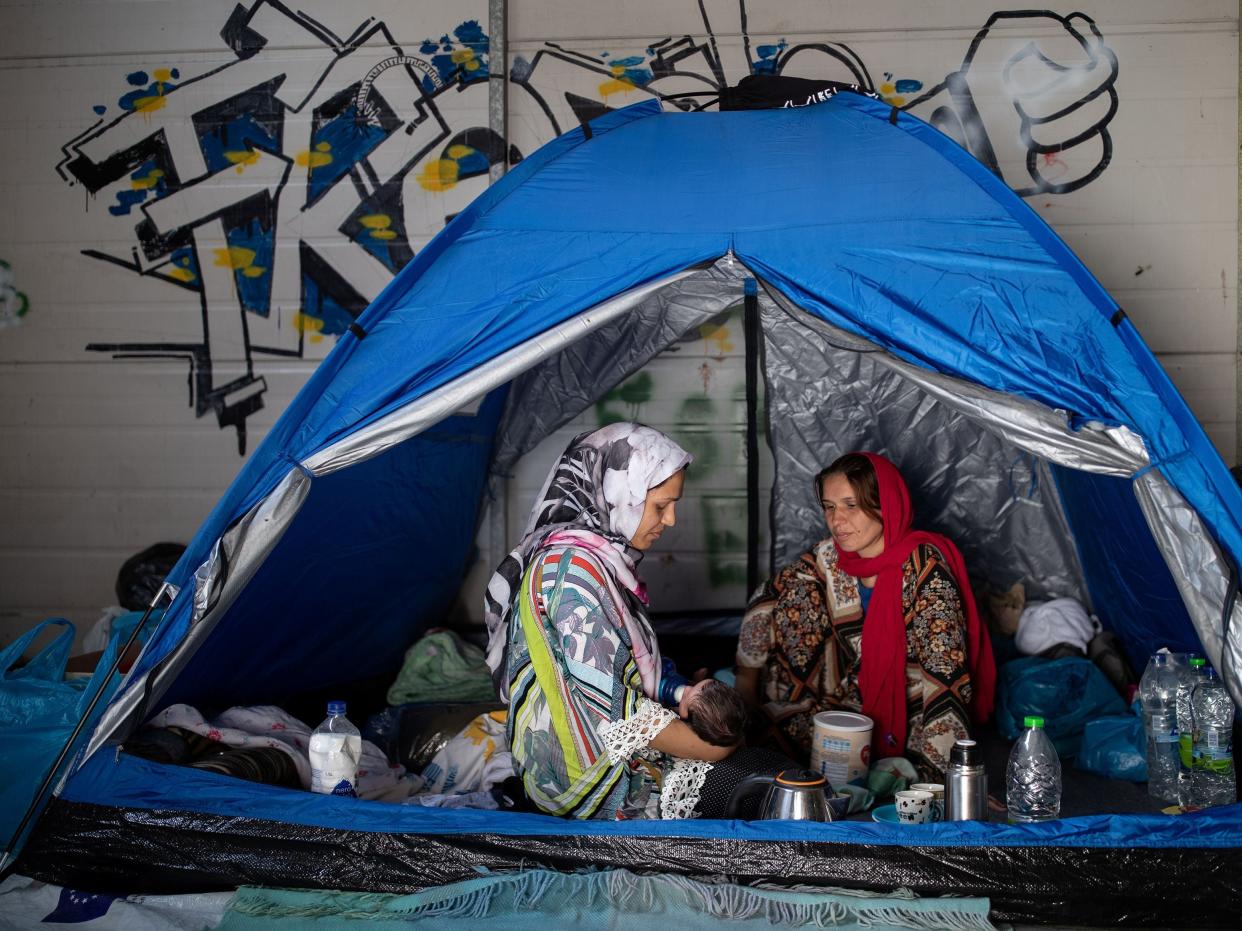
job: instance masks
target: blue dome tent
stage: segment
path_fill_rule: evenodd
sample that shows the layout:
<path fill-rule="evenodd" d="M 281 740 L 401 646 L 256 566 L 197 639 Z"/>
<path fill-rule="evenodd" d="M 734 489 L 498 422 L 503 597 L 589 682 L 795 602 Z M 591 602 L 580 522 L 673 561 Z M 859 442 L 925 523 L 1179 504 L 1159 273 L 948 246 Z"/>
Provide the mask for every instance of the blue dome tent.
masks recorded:
<path fill-rule="evenodd" d="M 120 754 L 119 742 L 150 714 L 176 700 L 207 705 L 257 703 L 382 672 L 453 604 L 471 557 L 481 502 L 492 477 L 688 328 L 748 296 L 757 298 L 776 479 L 773 492 L 773 559 L 794 552 L 816 517 L 798 490 L 833 449 L 857 439 L 905 453 L 915 480 L 947 474 L 982 483 L 1019 450 L 1047 476 L 1033 512 L 988 514 L 986 492 L 945 506 L 943 522 L 962 540 L 986 539 L 991 563 L 1010 558 L 1046 589 L 1076 590 L 1118 634 L 1135 663 L 1162 644 L 1204 652 L 1240 700 L 1236 568 L 1242 556 L 1242 491 L 1123 312 L 1054 233 L 997 178 L 937 130 L 876 100 L 844 92 L 815 107 L 751 112 L 666 113 L 654 102 L 608 113 L 544 146 L 471 204 L 397 276 L 324 361 L 219 502 L 168 579 L 176 595 L 120 692 L 81 735 L 22 862 L 34 875 L 77 886 L 141 883 L 164 891 L 248 882 L 385 890 L 409 889 L 531 860 L 566 868 L 611 865 L 782 880 L 991 895 L 1011 917 L 1040 915 L 1039 895 L 1004 883 L 1032 867 L 1060 900 L 1084 904 L 1133 869 L 1155 876 L 1195 868 L 1199 892 L 1237 893 L 1242 805 L 1182 816 L 1085 817 L 1038 825 L 944 824 L 927 829 L 916 846 L 880 825 L 765 822 L 571 823 L 536 815 L 405 809 L 246 784 Z M 883 412 L 937 409 L 936 418 L 907 418 L 903 435 L 873 437 L 841 410 L 861 405 Z M 321 851 L 323 871 L 282 870 L 279 856 L 255 866 L 255 852 L 298 848 Z M 1160 916 L 1179 886 L 1155 879 L 1133 906 L 1138 916 Z M 831 398 L 807 401 L 806 384 L 834 385 Z M 211 833 L 216 853 L 191 853 L 201 831 Z"/>

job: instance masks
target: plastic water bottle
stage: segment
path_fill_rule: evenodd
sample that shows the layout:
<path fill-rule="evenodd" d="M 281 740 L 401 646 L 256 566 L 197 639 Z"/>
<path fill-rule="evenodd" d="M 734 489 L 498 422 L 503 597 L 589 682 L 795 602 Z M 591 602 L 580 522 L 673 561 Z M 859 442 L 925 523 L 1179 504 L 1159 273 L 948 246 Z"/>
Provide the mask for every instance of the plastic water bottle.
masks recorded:
<path fill-rule="evenodd" d="M 332 701 L 327 704 L 328 717 L 312 733 L 309 748 L 311 771 L 311 790 L 316 793 L 356 797 L 357 770 L 361 755 L 361 735 L 357 728 L 345 717 L 346 703 L 341 701 Z"/>
<path fill-rule="evenodd" d="M 1192 775 L 1192 803 L 1202 808 L 1234 803 L 1236 795 L 1236 777 L 1232 751 L 1232 731 L 1234 719 L 1234 705 L 1223 682 L 1211 667 L 1206 668 L 1192 695 L 1192 712 L 1194 716 L 1194 767 Z"/>
<path fill-rule="evenodd" d="M 1193 715 L 1191 707 L 1191 698 L 1194 687 L 1202 677 L 1205 664 L 1204 658 L 1191 655 L 1187 664 L 1175 667 L 1178 674 L 1178 686 L 1175 698 L 1178 738 L 1177 802 L 1183 806 L 1192 805 L 1193 737 Z"/>
<path fill-rule="evenodd" d="M 1044 731 L 1044 718 L 1028 715 L 1024 720 L 1025 730 L 1013 747 L 1008 761 L 1006 798 L 1009 822 L 1024 823 L 1051 820 L 1059 818 L 1061 799 L 1061 770 L 1059 757 L 1051 740 Z"/>
<path fill-rule="evenodd" d="M 1157 653 L 1152 656 L 1141 680 L 1140 687 L 1146 732 L 1146 753 L 1148 768 L 1148 794 L 1162 800 L 1177 801 L 1178 755 L 1178 737 L 1176 707 L 1176 698 L 1179 678 L 1166 653 Z"/>

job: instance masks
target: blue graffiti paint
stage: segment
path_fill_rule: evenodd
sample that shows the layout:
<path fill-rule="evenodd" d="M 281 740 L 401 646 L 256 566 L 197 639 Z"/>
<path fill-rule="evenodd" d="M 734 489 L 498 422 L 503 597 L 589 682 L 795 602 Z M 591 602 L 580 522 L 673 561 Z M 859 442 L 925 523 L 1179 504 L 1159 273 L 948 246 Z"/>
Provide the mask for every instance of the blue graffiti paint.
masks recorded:
<path fill-rule="evenodd" d="M 255 148 L 277 153 L 281 151 L 280 140 L 249 113 L 239 113 L 227 122 L 201 128 L 199 134 L 199 142 L 206 164 L 211 172 L 221 171 L 233 164 L 226 156 L 225 152 L 237 152 Z"/>
<path fill-rule="evenodd" d="M 128 215 L 133 207 L 142 203 L 148 193 L 144 190 L 124 190 L 117 193 L 117 203 L 108 207 L 109 213 L 114 216 Z"/>
<path fill-rule="evenodd" d="M 467 178 L 488 174 L 490 165 L 487 156 L 482 152 L 476 149 L 471 149 L 468 153 L 456 159 L 458 166 L 458 179 L 463 180 Z"/>
<path fill-rule="evenodd" d="M 142 204 L 149 195 L 154 199 L 164 196 L 167 192 L 166 179 L 161 175 L 153 186 L 124 189 L 117 192 L 117 203 L 109 206 L 109 213 L 114 216 L 122 216 L 129 215 L 133 207 Z M 147 160 L 129 175 L 130 182 L 141 181 L 149 177 L 150 173 L 157 168 L 157 161 L 153 158 Z"/>
<path fill-rule="evenodd" d="M 303 276 L 303 314 L 323 321 L 323 327 L 318 331 L 324 335 L 338 335 L 345 332 L 354 319 L 343 306 L 328 295 L 321 292 L 317 284 L 308 276 Z"/>
<path fill-rule="evenodd" d="M 645 66 L 647 60 L 642 56 L 630 56 L 623 58 L 615 59 L 609 63 L 616 77 L 636 86 L 646 86 L 653 78 L 653 72 Z"/>
<path fill-rule="evenodd" d="M 327 143 L 332 162 L 316 167 L 310 172 L 308 186 L 308 199 L 313 200 L 329 188 L 348 172 L 353 165 L 367 157 L 391 132 L 387 129 L 357 119 L 357 110 L 351 102 L 339 115 L 319 126 L 312 136 L 311 145 L 313 151 L 324 151 L 319 148 L 322 143 Z"/>
<path fill-rule="evenodd" d="M 922 90 L 924 84 L 920 81 L 911 79 L 903 79 L 897 81 L 895 85 L 895 89 L 897 93 L 913 93 Z"/>
<path fill-rule="evenodd" d="M 467 82 L 487 79 L 489 72 L 489 39 L 478 22 L 471 20 L 464 22 L 454 29 L 453 37 L 446 35 L 441 37 L 439 46 L 441 53 L 432 55 L 431 62 L 443 82 L 447 83 L 455 79 Z M 454 52 L 466 49 L 472 51 L 473 55 L 469 60 L 478 64 L 472 68 L 453 60 Z M 425 90 L 433 90 L 429 77 L 423 80 Z M 422 46 L 428 55 L 435 49 L 428 49 L 429 41 Z"/>
<path fill-rule="evenodd" d="M 188 271 L 193 276 L 185 283 L 197 286 L 201 284 L 201 275 L 193 247 L 186 246 L 174 250 L 171 255 L 172 264 Z"/>
<path fill-rule="evenodd" d="M 102 116 L 106 111 L 106 106 L 102 105 L 96 105 L 92 107 L 94 113 Z"/>
<path fill-rule="evenodd" d="M 230 247 L 253 250 L 255 254 L 249 267 L 263 269 L 262 275 L 247 275 L 244 269 L 235 269 L 234 274 L 239 300 L 245 309 L 264 317 L 270 313 L 271 270 L 275 238 L 272 230 L 264 229 L 257 218 L 243 225 L 226 231 L 226 241 Z"/>
<path fill-rule="evenodd" d="M 137 107 L 138 101 L 152 97 L 165 95 L 179 86 L 173 81 L 153 81 L 144 87 L 124 94 L 118 101 L 118 105 L 125 110 L 132 111 Z M 145 80 L 145 72 L 136 72 L 128 76 L 129 83 L 133 84 L 136 76 L 143 75 Z M 179 72 L 175 68 L 171 72 L 172 77 L 179 77 Z"/>
<path fill-rule="evenodd" d="M 752 63 L 752 74 L 775 74 L 779 56 L 787 47 L 786 39 L 781 39 L 779 43 L 759 45 L 755 48 L 759 59 Z"/>
<path fill-rule="evenodd" d="M 144 71 L 137 71 L 129 74 L 126 77 L 127 82 L 132 85 L 141 87 L 146 85 L 149 80 L 148 74 Z"/>

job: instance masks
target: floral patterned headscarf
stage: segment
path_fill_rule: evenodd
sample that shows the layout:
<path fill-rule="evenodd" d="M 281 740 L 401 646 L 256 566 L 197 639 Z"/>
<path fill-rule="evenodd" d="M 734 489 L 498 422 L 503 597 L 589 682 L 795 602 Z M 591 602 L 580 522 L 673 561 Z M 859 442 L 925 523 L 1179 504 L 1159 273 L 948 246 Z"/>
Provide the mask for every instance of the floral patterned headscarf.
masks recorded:
<path fill-rule="evenodd" d="M 489 637 L 487 660 L 500 698 L 508 700 L 505 657 L 515 596 L 524 574 L 542 546 L 568 542 L 591 550 L 608 569 L 619 589 L 630 594 L 627 623 L 644 688 L 658 677 L 659 653 L 645 615 L 646 593 L 634 570 L 641 553 L 630 544 L 643 516 L 647 492 L 689 465 L 693 457 L 663 433 L 641 424 L 620 422 L 575 437 L 554 466 L 537 498 L 522 541 L 511 551 L 490 579 L 485 596 L 485 613 Z"/>

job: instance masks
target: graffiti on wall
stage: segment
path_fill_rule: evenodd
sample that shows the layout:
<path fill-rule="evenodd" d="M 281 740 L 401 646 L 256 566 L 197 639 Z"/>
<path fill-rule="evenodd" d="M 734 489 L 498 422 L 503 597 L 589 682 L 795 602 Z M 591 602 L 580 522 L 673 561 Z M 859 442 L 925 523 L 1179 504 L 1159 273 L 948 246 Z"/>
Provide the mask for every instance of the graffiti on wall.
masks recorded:
<path fill-rule="evenodd" d="M 25 293 L 17 289 L 11 266 L 7 261 L 0 260 L 0 328 L 18 325 L 29 310 L 29 299 Z"/>
<path fill-rule="evenodd" d="M 127 247 L 90 249 L 86 255 L 197 295 L 202 320 L 201 342 L 92 343 L 85 348 L 123 358 L 184 358 L 191 369 L 191 401 L 198 416 L 213 412 L 220 426 L 236 428 L 239 452 L 245 453 L 245 420 L 261 407 L 266 384 L 256 357 L 315 358 L 326 350 L 325 342 L 339 335 L 413 256 L 406 203 L 409 187 L 439 192 L 486 173 L 493 161 L 521 159 L 485 127 L 450 127 L 437 101 L 443 94 L 488 82 L 488 40 L 476 22 L 469 21 L 409 52 L 397 44 L 385 24 L 340 9 L 337 22 L 326 23 L 270 0 L 260 0 L 248 9 L 237 6 L 219 33 L 236 60 L 192 78 L 173 66 L 131 73 L 115 105 L 97 104 L 98 123 L 65 145 L 58 171 L 67 182 L 109 199 L 107 210 L 128 231 Z M 216 376 L 222 361 L 240 361 L 242 372 L 227 379 Z"/>
<path fill-rule="evenodd" d="M 517 163 L 524 154 L 486 126 L 489 40 L 477 22 L 467 20 L 412 47 L 400 46 L 385 23 L 355 12 L 356 5 L 334 5 L 327 21 L 275 0 L 259 0 L 221 15 L 220 40 L 233 59 L 200 75 L 173 61 L 125 75 L 113 102 L 96 104 L 94 123 L 64 145 L 57 170 L 66 183 L 85 188 L 124 232 L 84 254 L 196 297 L 202 339 L 91 343 L 85 348 L 120 358 L 178 358 L 190 365 L 190 402 L 195 414 L 236 430 L 239 454 L 246 451 L 246 419 L 263 407 L 264 359 L 318 359 L 429 237 L 486 186 L 491 165 Z M 642 49 L 583 49 L 548 43 L 529 56 L 516 56 L 509 70 L 510 110 L 535 113 L 527 134 L 539 143 L 613 108 L 653 95 L 685 111 L 716 107 L 721 89 L 751 73 L 842 80 L 884 97 L 950 133 L 1020 194 L 1069 193 L 1096 179 L 1112 158 L 1108 126 L 1117 110 L 1117 61 L 1093 21 L 1081 13 L 997 12 L 976 34 L 961 58 L 933 79 L 874 70 L 847 44 L 829 41 L 751 40 L 744 1 L 730 8 L 730 22 L 713 24 L 702 2 L 703 34 L 664 38 Z M 631 398 L 604 399 L 624 410 Z"/>

